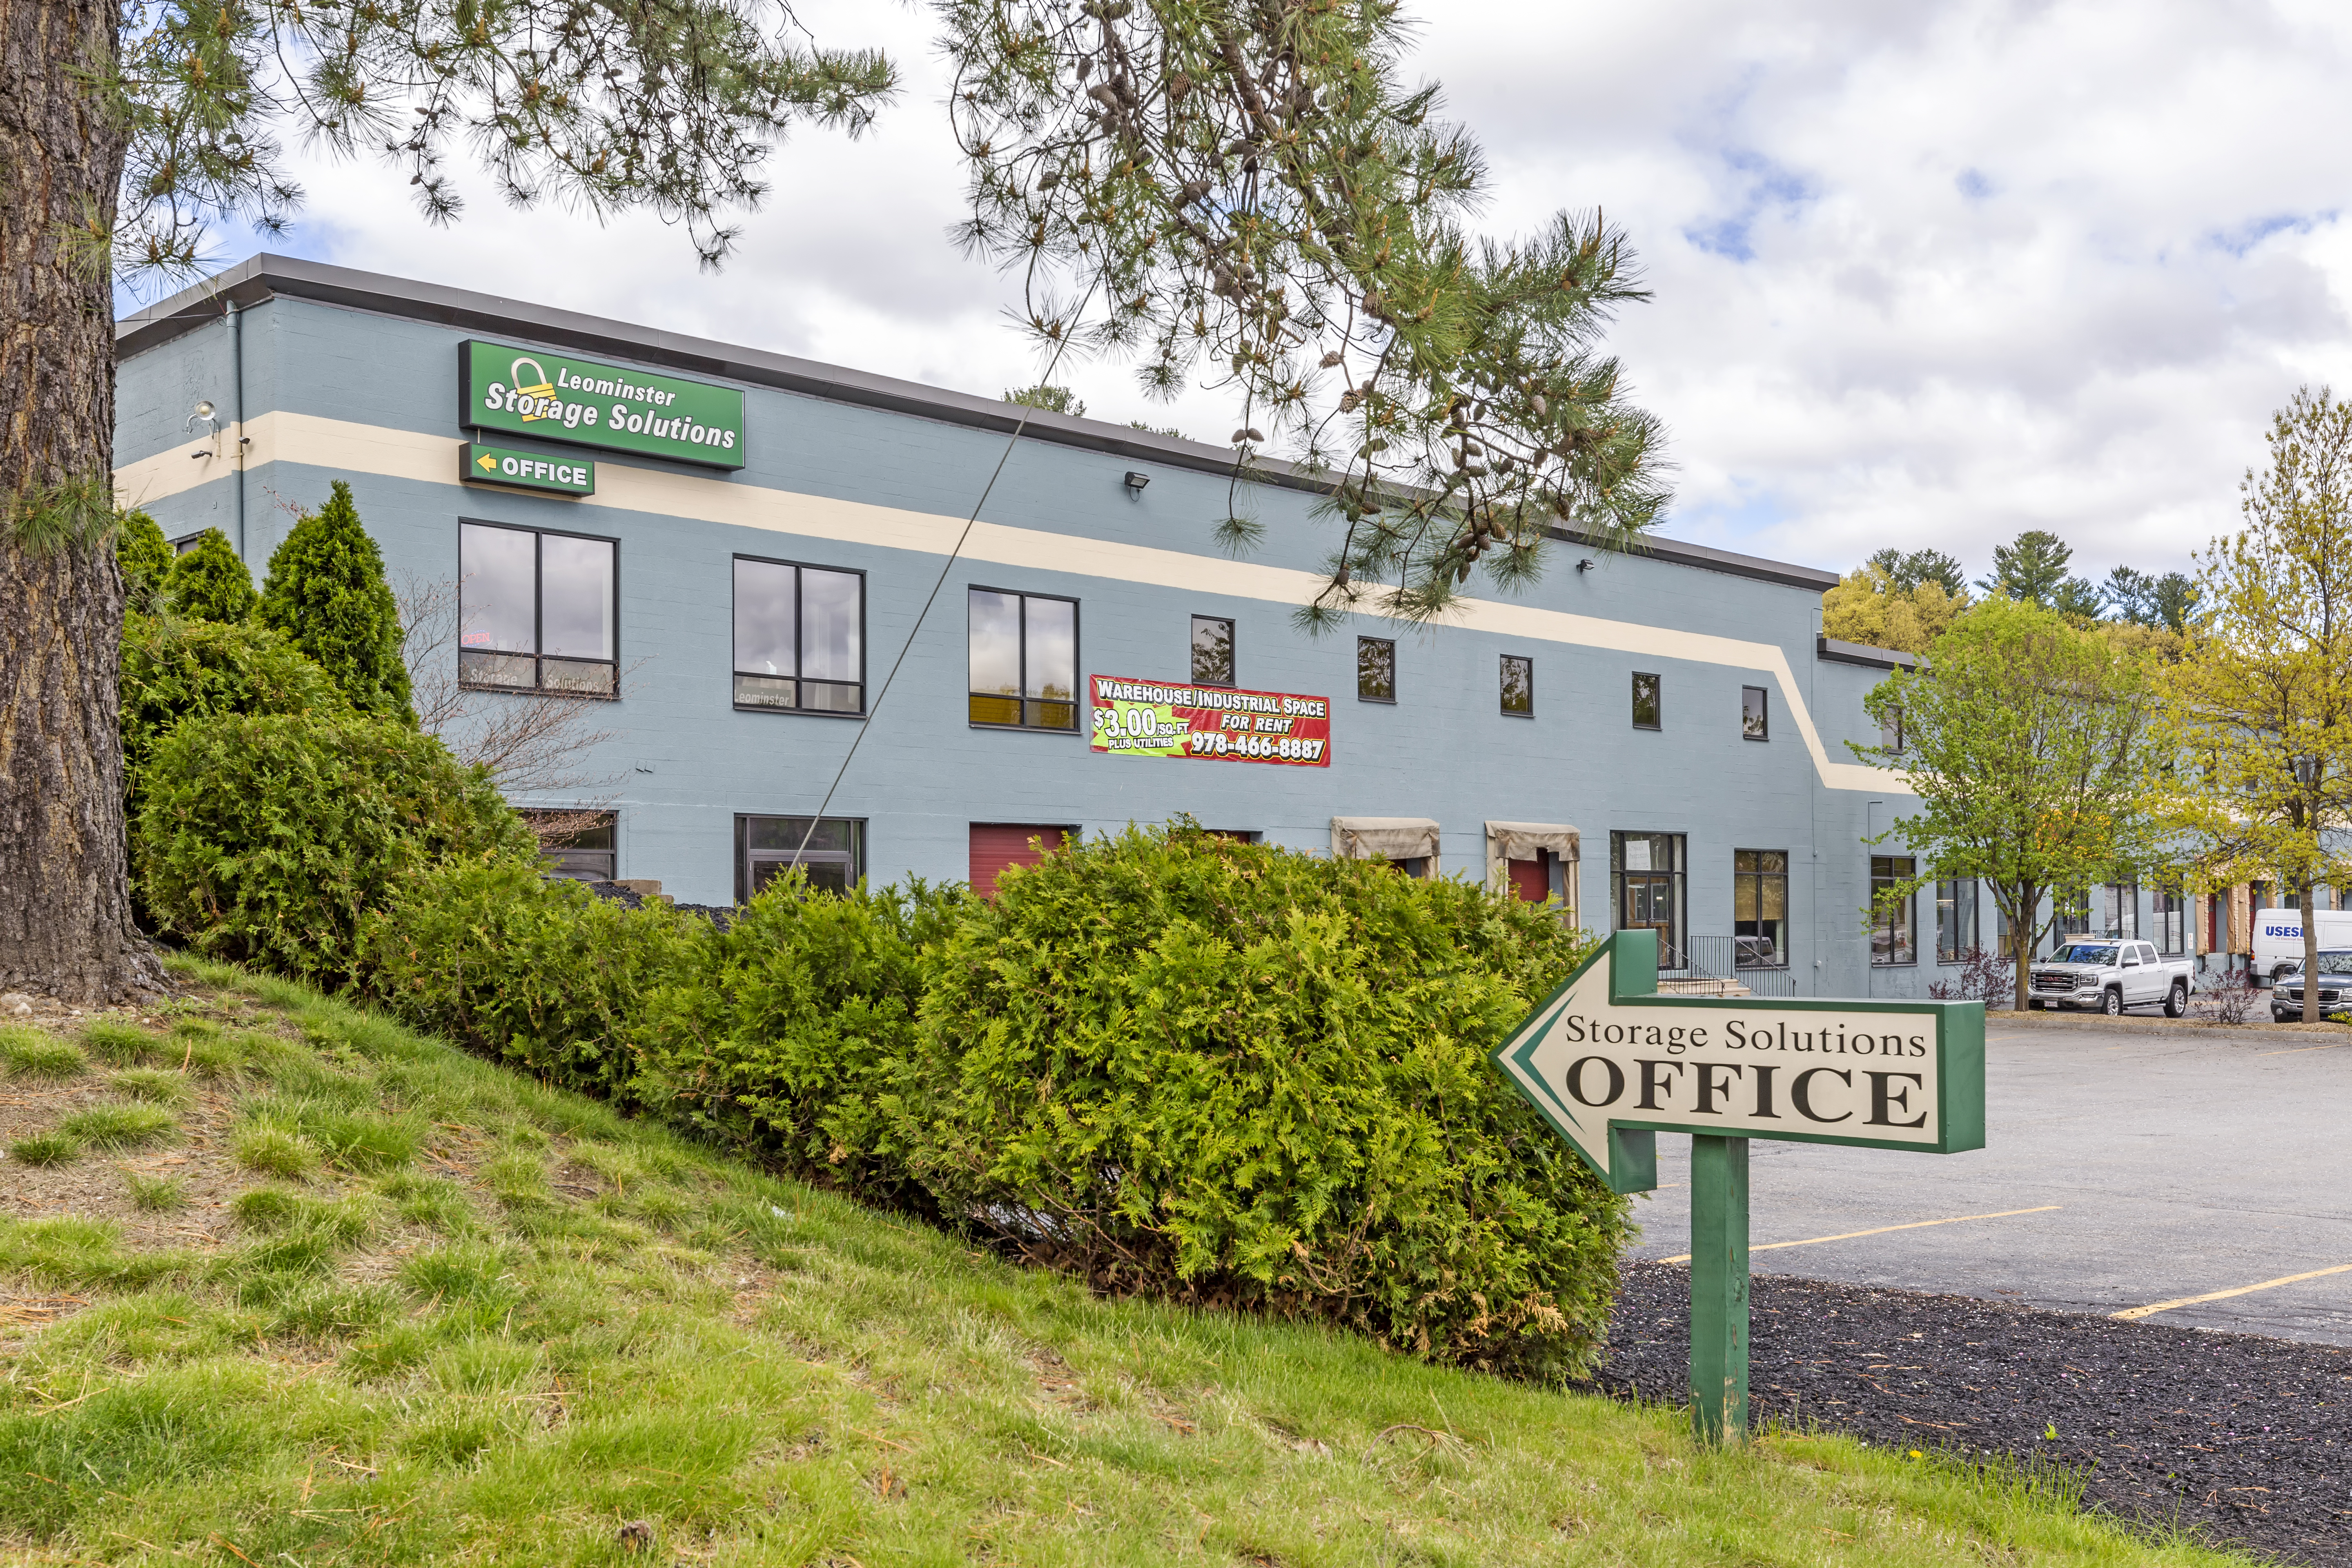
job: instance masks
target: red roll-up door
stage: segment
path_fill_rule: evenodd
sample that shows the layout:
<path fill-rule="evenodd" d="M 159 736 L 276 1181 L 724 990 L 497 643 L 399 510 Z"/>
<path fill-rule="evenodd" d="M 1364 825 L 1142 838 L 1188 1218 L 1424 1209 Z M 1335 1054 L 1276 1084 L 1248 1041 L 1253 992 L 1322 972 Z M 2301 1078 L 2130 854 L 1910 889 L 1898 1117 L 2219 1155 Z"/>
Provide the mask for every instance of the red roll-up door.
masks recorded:
<path fill-rule="evenodd" d="M 983 898 L 993 897 L 999 875 L 1010 867 L 1035 865 L 1044 852 L 1061 847 L 1070 830 L 1059 826 L 1020 824 L 971 824 L 970 829 L 970 883 L 974 891 Z"/>
<path fill-rule="evenodd" d="M 1510 883 L 1517 896 L 1522 900 L 1541 903 L 1551 896 L 1549 851 L 1539 851 L 1538 858 L 1531 859 L 1512 859 L 1507 862 Z"/>

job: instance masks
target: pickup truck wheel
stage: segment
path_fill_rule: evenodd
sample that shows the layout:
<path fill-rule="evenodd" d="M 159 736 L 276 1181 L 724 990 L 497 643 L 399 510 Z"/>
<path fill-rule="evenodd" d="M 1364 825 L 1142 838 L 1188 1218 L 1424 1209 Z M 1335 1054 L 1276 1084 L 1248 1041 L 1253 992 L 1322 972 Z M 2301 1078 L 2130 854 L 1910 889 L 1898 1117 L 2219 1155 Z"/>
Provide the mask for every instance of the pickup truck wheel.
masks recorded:
<path fill-rule="evenodd" d="M 2120 991 L 2116 989 L 2109 989 L 2103 994 L 2101 1007 L 2104 1014 L 2109 1016 L 2119 1016 L 2125 1011 Z"/>
<path fill-rule="evenodd" d="M 2165 1016 L 2178 1020 L 2185 1015 L 2188 1003 L 2188 987 L 2185 982 L 2176 981 L 2167 997 L 2164 1006 Z"/>

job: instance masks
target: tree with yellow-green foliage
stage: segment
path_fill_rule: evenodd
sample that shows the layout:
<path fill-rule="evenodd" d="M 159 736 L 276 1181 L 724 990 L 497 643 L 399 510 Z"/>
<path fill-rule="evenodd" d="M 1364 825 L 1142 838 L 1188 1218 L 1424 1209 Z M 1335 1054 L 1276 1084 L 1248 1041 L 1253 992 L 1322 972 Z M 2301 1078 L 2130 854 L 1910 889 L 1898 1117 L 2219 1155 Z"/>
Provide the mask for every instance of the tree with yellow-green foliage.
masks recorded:
<path fill-rule="evenodd" d="M 1823 596 L 1823 631 L 1826 636 L 1844 641 L 1919 654 L 1947 630 L 1969 601 L 1954 595 L 1935 578 L 1925 578 L 1907 587 L 1875 559 L 1849 574 Z"/>
<path fill-rule="evenodd" d="M 2304 388 L 2273 418 L 2268 471 L 2248 472 L 2242 486 L 2245 528 L 2199 556 L 2198 617 L 2188 624 L 2183 656 L 2157 672 L 2163 715 L 2160 733 L 2178 762 L 2160 797 L 2166 818 L 2195 846 L 2196 862 L 2210 882 L 2235 882 L 2252 871 L 2273 872 L 2307 910 L 2315 884 L 2341 885 L 2349 868 L 2335 849 L 2352 820 L 2352 408 L 2324 387 L 2315 395 Z M 2317 963 L 2318 922 L 2304 921 L 2305 973 Z M 2317 989 L 2305 987 L 2305 1022 L 2319 1019 Z"/>

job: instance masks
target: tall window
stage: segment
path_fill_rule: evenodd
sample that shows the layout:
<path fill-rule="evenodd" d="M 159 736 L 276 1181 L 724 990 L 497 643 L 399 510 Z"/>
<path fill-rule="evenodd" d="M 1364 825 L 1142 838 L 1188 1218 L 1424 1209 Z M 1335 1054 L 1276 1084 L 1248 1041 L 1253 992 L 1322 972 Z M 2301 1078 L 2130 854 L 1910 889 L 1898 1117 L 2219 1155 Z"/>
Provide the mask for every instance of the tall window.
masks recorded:
<path fill-rule="evenodd" d="M 1978 884 L 1973 879 L 1939 879 L 1936 885 L 1937 934 L 1937 962 L 1948 965 L 1961 962 L 1966 952 L 1979 945 Z"/>
<path fill-rule="evenodd" d="M 1521 656 L 1502 656 L 1500 662 L 1500 710 L 1507 715 L 1533 718 L 1533 688 L 1532 658 Z"/>
<path fill-rule="evenodd" d="M 1783 850 L 1735 850 L 1733 931 L 1738 967 L 1786 967 L 1788 961 L 1786 940 L 1788 919 L 1788 853 Z"/>
<path fill-rule="evenodd" d="M 1234 620 L 1227 618 L 1195 616 L 1191 617 L 1191 679 L 1194 685 L 1230 687 L 1237 685 Z"/>
<path fill-rule="evenodd" d="M 863 875 L 864 823 L 850 819 L 813 819 L 803 816 L 738 816 L 735 819 L 737 901 L 744 901 L 792 869 L 796 861 L 814 889 L 840 893 L 854 889 Z"/>
<path fill-rule="evenodd" d="M 734 705 L 740 709 L 856 715 L 864 711 L 864 577 L 860 573 L 817 568 L 739 556 L 734 561 Z"/>
<path fill-rule="evenodd" d="M 1899 708 L 1889 708 L 1880 725 L 1880 745 L 1888 752 L 1899 753 L 1905 750 L 1903 716 Z"/>
<path fill-rule="evenodd" d="M 1656 731 L 1662 729 L 1662 686 L 1660 675 L 1652 673 L 1634 672 L 1632 677 L 1632 721 L 1634 729 Z"/>
<path fill-rule="evenodd" d="M 1916 860 L 1909 857 L 1872 857 L 1871 864 L 1872 965 L 1915 965 L 1916 953 L 1913 924 L 1913 897 L 1907 892 L 1898 892 L 1916 874 Z"/>
<path fill-rule="evenodd" d="M 1650 929 L 1658 931 L 1661 968 L 1680 970 L 1685 964 L 1682 949 L 1685 901 L 1685 837 L 1677 834 L 1612 832 L 1612 868 L 1617 930 Z"/>
<path fill-rule="evenodd" d="M 1070 599 L 975 588 L 970 590 L 970 722 L 978 725 L 1075 731 L 1078 725 L 1076 689 L 1077 603 Z"/>
<path fill-rule="evenodd" d="M 2159 951 L 2166 955 L 2180 954 L 2188 951 L 2189 917 L 2187 898 L 2181 892 L 2158 889 L 2152 894 L 2152 936 L 2156 939 Z"/>
<path fill-rule="evenodd" d="M 2135 939 L 2138 936 L 2137 924 L 2138 885 L 2136 881 L 2107 884 L 2101 889 L 2102 916 L 2101 934 L 2124 939 Z"/>
<path fill-rule="evenodd" d="M 2066 936 L 2090 934 L 2090 894 L 2087 889 L 2054 891 L 2052 897 L 2053 918 L 2051 929 L 2053 941 Z"/>
<path fill-rule="evenodd" d="M 1769 695 L 1766 687 L 1747 686 L 1742 688 L 1742 733 L 1745 740 L 1759 742 L 1769 741 Z"/>
<path fill-rule="evenodd" d="M 461 523 L 459 676 L 463 685 L 609 697 L 616 694 L 616 542 L 609 540 L 467 521 Z"/>
<path fill-rule="evenodd" d="M 1358 686 L 1360 700 L 1393 704 L 1396 700 L 1396 674 L 1395 644 L 1391 639 L 1358 637 Z"/>

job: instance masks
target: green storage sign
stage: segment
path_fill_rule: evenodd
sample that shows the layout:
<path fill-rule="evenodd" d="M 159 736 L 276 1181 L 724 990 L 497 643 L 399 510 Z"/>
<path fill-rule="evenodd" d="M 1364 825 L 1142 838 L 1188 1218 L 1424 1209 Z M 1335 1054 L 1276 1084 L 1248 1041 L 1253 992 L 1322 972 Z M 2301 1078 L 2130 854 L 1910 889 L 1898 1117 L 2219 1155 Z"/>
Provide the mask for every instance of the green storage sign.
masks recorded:
<path fill-rule="evenodd" d="M 461 448 L 461 479 L 469 482 L 498 485 L 571 497 L 593 495 L 595 477 L 593 461 L 578 458 L 551 458 L 543 454 L 476 443 L 465 443 Z"/>
<path fill-rule="evenodd" d="M 745 466 L 744 396 L 741 391 L 520 345 L 474 339 L 461 344 L 461 426 L 733 469 Z"/>

